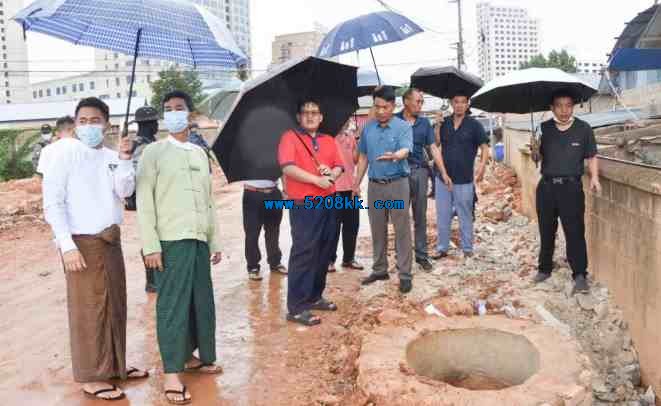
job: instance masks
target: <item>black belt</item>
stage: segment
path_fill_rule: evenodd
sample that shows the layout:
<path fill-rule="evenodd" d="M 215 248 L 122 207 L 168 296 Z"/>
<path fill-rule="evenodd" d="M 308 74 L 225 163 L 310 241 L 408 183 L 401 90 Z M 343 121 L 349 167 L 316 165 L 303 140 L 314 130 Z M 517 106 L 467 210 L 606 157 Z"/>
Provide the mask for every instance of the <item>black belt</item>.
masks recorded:
<path fill-rule="evenodd" d="M 577 183 L 581 182 L 581 177 L 579 176 L 562 176 L 558 177 L 548 176 L 543 176 L 543 181 L 548 183 L 555 184 L 560 184 L 560 185 L 568 183 Z"/>
<path fill-rule="evenodd" d="M 381 184 L 389 184 L 398 180 L 403 179 L 409 177 L 407 176 L 398 176 L 400 177 L 386 178 L 380 179 L 376 179 L 370 178 L 369 181 L 374 183 Z"/>

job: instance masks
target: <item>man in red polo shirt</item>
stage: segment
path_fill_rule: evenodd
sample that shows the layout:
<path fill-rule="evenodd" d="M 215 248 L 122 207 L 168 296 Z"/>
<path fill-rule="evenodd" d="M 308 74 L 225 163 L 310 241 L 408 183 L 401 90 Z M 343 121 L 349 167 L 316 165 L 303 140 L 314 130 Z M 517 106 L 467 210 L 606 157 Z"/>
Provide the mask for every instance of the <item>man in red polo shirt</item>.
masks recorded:
<path fill-rule="evenodd" d="M 337 219 L 335 209 L 306 209 L 302 208 L 290 210 L 289 216 L 292 236 L 292 245 L 289 260 L 288 293 L 287 301 L 288 311 L 287 320 L 310 326 L 318 324 L 322 321 L 310 310 L 337 311 L 337 306 L 323 297 L 328 267 L 334 246 Z M 284 175 L 285 193 L 300 206 L 308 195 L 314 199 L 318 196 L 324 197 L 334 195 L 335 191 L 334 181 L 343 173 L 343 163 L 333 137 L 318 132 L 323 116 L 319 102 L 312 100 L 306 100 L 298 105 L 297 116 L 299 128 L 286 131 L 281 138 L 278 150 L 278 159 Z"/>

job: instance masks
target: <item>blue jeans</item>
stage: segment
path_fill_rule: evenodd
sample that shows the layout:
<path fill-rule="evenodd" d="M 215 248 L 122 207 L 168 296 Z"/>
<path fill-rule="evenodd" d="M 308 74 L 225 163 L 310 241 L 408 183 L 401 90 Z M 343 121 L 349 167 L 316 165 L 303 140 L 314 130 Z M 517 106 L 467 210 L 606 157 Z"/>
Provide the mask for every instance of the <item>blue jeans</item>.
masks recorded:
<path fill-rule="evenodd" d="M 473 252 L 473 219 L 472 215 L 474 195 L 474 183 L 462 184 L 454 184 L 451 192 L 439 177 L 435 177 L 435 191 L 437 219 L 437 246 L 436 248 L 438 252 L 447 252 L 449 249 L 449 243 L 453 213 L 453 207 L 456 211 L 459 219 L 462 251 L 466 252 Z"/>

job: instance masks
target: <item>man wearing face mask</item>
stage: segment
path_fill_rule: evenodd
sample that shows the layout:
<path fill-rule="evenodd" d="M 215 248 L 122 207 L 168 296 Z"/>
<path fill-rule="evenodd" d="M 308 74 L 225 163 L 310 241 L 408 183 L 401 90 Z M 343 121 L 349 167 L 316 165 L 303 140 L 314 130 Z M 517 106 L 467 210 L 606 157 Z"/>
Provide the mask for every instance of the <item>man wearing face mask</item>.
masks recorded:
<path fill-rule="evenodd" d="M 127 138 L 120 139 L 119 152 L 103 147 L 104 133 L 109 127 L 109 113 L 107 105 L 96 97 L 80 100 L 75 115 L 77 139 L 62 139 L 53 146 L 53 164 L 44 172 L 43 193 L 45 218 L 54 232 L 65 271 L 73 373 L 75 381 L 82 383 L 82 390 L 88 396 L 100 399 L 121 399 L 125 395 L 115 384 L 107 383 L 111 379 L 135 379 L 148 377 L 146 372 L 126 367 L 126 331 L 127 315 L 125 267 L 121 245 L 120 233 L 123 211 L 123 199 L 133 192 L 135 185 L 135 174 L 131 161 L 131 141 Z"/>
<path fill-rule="evenodd" d="M 137 212 L 146 266 L 159 271 L 155 274 L 158 293 L 156 308 L 158 342 L 164 369 L 164 394 L 170 403 L 190 402 L 191 396 L 178 375 L 184 372 L 219 374 L 223 369 L 216 364 L 215 309 L 210 264 L 217 265 L 221 258 L 209 160 L 201 148 L 189 142 L 189 116 L 194 107 L 190 96 L 183 92 L 175 91 L 165 95 L 163 100 L 164 124 L 170 136 L 146 146 L 139 164 L 137 179 Z M 198 358 L 193 354 L 196 349 L 199 353 Z"/>
<path fill-rule="evenodd" d="M 40 135 L 40 140 L 33 146 L 32 157 L 32 162 L 34 170 L 37 171 L 38 166 L 42 150 L 50 144 L 53 136 L 51 126 L 47 124 L 43 124 L 41 128 Z"/>

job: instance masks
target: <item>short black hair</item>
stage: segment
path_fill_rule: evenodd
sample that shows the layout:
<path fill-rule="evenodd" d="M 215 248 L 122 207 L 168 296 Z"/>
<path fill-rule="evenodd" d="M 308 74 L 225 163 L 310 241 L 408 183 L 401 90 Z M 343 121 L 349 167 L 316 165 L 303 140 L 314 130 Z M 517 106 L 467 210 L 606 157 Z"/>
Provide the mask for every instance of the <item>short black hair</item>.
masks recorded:
<path fill-rule="evenodd" d="M 561 88 L 554 91 L 551 96 L 551 104 L 554 104 L 555 100 L 559 98 L 569 98 L 573 101 L 571 102 L 575 104 L 577 103 L 577 98 L 575 92 L 570 89 L 566 88 Z"/>
<path fill-rule="evenodd" d="M 311 97 L 307 97 L 300 100 L 297 105 L 297 113 L 301 113 L 302 112 L 305 105 L 310 104 L 314 104 L 319 108 L 320 112 L 322 112 L 323 114 L 322 107 L 320 101 L 316 99 Z"/>
<path fill-rule="evenodd" d="M 189 112 L 193 112 L 195 110 L 193 101 L 191 97 L 188 93 L 179 90 L 175 90 L 167 93 L 163 98 L 161 105 L 163 107 L 165 103 L 174 98 L 179 98 L 184 100 Z"/>
<path fill-rule="evenodd" d="M 75 125 L 75 121 L 71 116 L 67 115 L 68 116 L 61 117 L 57 119 L 56 124 L 56 131 L 60 131 L 61 130 L 67 125 Z"/>
<path fill-rule="evenodd" d="M 373 99 L 380 98 L 389 102 L 395 102 L 395 97 L 396 97 L 394 89 L 392 86 L 377 86 L 372 93 Z"/>
<path fill-rule="evenodd" d="M 453 92 L 453 93 L 449 99 L 451 100 L 456 97 L 460 96 L 465 97 L 470 100 L 470 96 L 471 97 L 466 91 L 457 90 Z"/>
<path fill-rule="evenodd" d="M 409 98 L 412 94 L 417 92 L 422 93 L 419 89 L 412 87 L 410 87 L 403 93 L 402 98 L 402 102 L 403 102 Z"/>
<path fill-rule="evenodd" d="M 88 97 L 90 98 L 85 98 L 80 101 L 77 106 L 75 110 L 75 116 L 77 117 L 78 113 L 81 108 L 94 108 L 98 109 L 102 113 L 104 117 L 107 122 L 109 121 L 109 108 L 107 104 L 99 98 L 93 97 Z"/>

